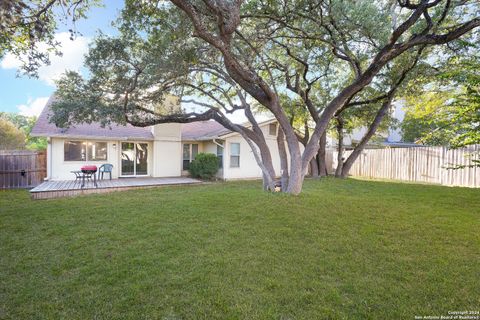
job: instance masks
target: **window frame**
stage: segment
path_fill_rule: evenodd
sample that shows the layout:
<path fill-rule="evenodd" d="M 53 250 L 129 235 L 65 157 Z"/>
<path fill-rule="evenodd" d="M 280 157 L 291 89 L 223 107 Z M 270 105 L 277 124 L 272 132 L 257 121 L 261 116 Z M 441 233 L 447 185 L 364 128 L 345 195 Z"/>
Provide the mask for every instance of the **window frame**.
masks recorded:
<path fill-rule="evenodd" d="M 198 143 L 183 143 L 182 146 L 182 170 L 185 171 L 189 170 L 189 164 L 194 160 L 196 156 L 199 152 L 199 149 L 200 147 Z M 186 145 L 190 146 L 188 147 L 189 151 L 188 152 L 189 156 L 188 159 L 185 159 L 185 155 L 184 152 L 186 151 L 185 148 Z M 194 144 L 196 147 L 196 152 L 194 156 L 193 154 Z M 185 161 L 188 161 L 188 165 L 186 167 L 185 165 Z"/>
<path fill-rule="evenodd" d="M 229 150 L 230 160 L 230 164 L 229 162 L 230 168 L 239 168 L 240 166 L 240 157 L 241 151 L 240 146 L 241 148 L 240 142 L 232 142 L 231 141 Z M 238 154 L 233 154 L 232 152 L 233 148 L 231 147 L 234 145 L 238 145 Z M 238 158 L 238 162 L 237 160 L 238 165 L 233 165 L 232 162 L 232 158 L 234 157 Z"/>
<path fill-rule="evenodd" d="M 223 160 L 224 148 L 223 144 L 222 146 L 217 144 L 217 150 L 216 154 L 218 161 L 219 165 L 219 169 L 223 169 Z M 220 150 L 221 152 L 218 151 Z"/>

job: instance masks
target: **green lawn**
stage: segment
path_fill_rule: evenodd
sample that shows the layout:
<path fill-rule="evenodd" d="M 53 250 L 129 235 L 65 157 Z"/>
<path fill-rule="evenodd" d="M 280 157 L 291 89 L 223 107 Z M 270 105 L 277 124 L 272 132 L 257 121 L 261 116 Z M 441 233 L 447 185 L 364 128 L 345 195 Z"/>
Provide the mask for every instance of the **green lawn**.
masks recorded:
<path fill-rule="evenodd" d="M 414 315 L 438 315 L 457 310 L 480 310 L 480 190 L 371 181 L 326 179 L 321 181 L 306 181 L 303 194 L 297 197 L 260 192 L 260 182 L 241 182 L 194 186 L 149 189 L 53 200 L 30 201 L 27 191 L 0 191 L 0 319 L 414 319 Z"/>

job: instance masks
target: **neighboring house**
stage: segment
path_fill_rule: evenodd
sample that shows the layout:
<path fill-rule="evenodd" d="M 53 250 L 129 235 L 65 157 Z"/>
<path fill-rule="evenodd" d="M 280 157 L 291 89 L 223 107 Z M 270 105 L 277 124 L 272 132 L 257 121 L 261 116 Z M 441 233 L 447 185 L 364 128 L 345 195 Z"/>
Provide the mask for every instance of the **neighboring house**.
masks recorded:
<path fill-rule="evenodd" d="M 387 132 L 377 132 L 376 136 L 384 141 L 371 141 L 367 144 L 367 148 L 396 147 L 402 147 L 419 146 L 411 143 L 404 143 L 401 131 L 401 129 L 397 127 L 390 127 Z M 346 133 L 344 137 L 344 145 L 346 149 L 352 149 L 359 143 L 366 133 L 368 128 L 365 127 L 354 128 L 351 133 Z M 393 107 L 390 111 L 393 118 L 399 123 L 403 121 L 405 114 L 404 105 L 405 107 L 405 101 L 402 100 L 394 102 Z M 335 137 L 328 137 L 328 145 L 336 147 L 338 143 Z"/>
<path fill-rule="evenodd" d="M 261 171 L 256 162 L 250 147 L 240 135 L 225 128 L 216 122 L 212 121 L 197 122 L 186 124 L 160 124 L 145 128 L 128 125 L 115 125 L 103 128 L 97 123 L 87 124 L 81 124 L 65 129 L 59 128 L 49 121 L 51 98 L 41 114 L 31 133 L 32 136 L 47 137 L 48 142 L 47 153 L 47 179 L 54 180 L 69 180 L 75 178 L 71 171 L 78 170 L 85 164 L 100 165 L 107 163 L 114 164 L 113 178 L 146 176 L 157 177 L 171 177 L 187 175 L 189 163 L 194 159 L 197 153 L 204 152 L 212 153 L 217 155 L 221 165 L 217 176 L 222 179 L 237 179 L 258 178 L 262 176 Z M 277 124 L 274 119 L 260 124 L 271 151 L 275 170 L 280 175 L 280 164 L 276 139 L 277 129 Z"/>

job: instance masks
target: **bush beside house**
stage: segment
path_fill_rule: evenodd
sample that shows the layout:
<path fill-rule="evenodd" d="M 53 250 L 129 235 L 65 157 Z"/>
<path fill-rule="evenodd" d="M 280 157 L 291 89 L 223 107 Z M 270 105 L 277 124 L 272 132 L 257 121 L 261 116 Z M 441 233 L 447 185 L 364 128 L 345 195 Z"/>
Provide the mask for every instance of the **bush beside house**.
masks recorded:
<path fill-rule="evenodd" d="M 217 173 L 219 168 L 219 164 L 217 156 L 213 154 L 209 153 L 200 153 L 196 155 L 195 159 L 191 162 L 189 167 L 189 171 L 192 177 L 197 178 L 210 180 L 214 178 Z"/>

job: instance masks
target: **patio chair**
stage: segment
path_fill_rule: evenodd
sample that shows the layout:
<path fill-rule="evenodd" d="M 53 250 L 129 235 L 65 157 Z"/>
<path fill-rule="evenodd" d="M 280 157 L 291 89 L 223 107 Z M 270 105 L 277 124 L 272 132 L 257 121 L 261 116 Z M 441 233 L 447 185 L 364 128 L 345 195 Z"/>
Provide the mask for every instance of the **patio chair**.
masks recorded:
<path fill-rule="evenodd" d="M 100 166 L 98 172 L 98 180 L 103 179 L 104 175 L 104 173 L 109 173 L 109 177 L 111 181 L 112 177 L 113 164 L 112 166 L 112 164 L 104 164 Z"/>

